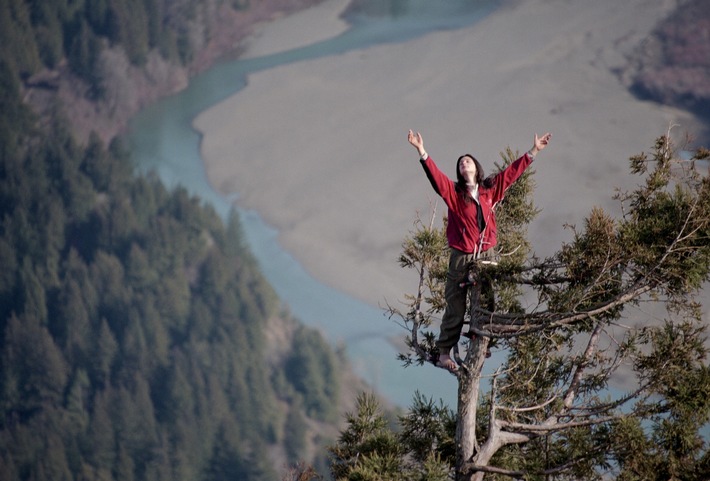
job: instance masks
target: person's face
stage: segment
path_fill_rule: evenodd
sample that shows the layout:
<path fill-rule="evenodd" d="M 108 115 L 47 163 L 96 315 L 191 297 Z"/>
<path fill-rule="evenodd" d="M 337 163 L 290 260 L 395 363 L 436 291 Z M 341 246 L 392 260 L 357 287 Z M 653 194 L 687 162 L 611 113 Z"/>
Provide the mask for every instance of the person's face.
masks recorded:
<path fill-rule="evenodd" d="M 464 177 L 473 178 L 475 179 L 476 175 L 476 166 L 472 158 L 468 156 L 464 156 L 461 160 L 459 164 L 459 171 Z"/>

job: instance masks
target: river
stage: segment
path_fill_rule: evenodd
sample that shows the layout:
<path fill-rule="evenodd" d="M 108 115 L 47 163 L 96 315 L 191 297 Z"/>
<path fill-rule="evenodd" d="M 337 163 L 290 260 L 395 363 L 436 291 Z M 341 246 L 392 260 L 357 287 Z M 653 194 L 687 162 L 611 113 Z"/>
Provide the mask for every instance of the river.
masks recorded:
<path fill-rule="evenodd" d="M 200 113 L 242 89 L 250 73 L 308 59 L 324 57 L 387 42 L 403 42 L 434 30 L 459 28 L 473 24 L 498 7 L 499 0 L 386 0 L 370 0 L 358 15 L 347 19 L 350 27 L 346 32 L 334 38 L 308 46 L 268 56 L 231 61 L 219 64 L 191 80 L 187 89 L 145 108 L 130 123 L 129 140 L 133 162 L 141 172 L 154 171 L 169 188 L 179 185 L 213 205 L 224 218 L 235 201 L 219 194 L 208 182 L 200 154 L 200 136 L 191 126 L 193 119 Z M 343 344 L 356 372 L 380 394 L 395 404 L 404 407 L 409 405 L 415 390 L 455 407 L 457 385 L 455 378 L 431 366 L 404 368 L 396 358 L 397 350 L 388 339 L 405 337 L 405 331 L 386 317 L 383 311 L 324 285 L 309 275 L 290 253 L 282 249 L 278 242 L 278 232 L 261 220 L 257 212 L 238 209 L 247 241 L 265 276 L 292 314 L 306 325 L 320 329 L 333 345 Z"/>

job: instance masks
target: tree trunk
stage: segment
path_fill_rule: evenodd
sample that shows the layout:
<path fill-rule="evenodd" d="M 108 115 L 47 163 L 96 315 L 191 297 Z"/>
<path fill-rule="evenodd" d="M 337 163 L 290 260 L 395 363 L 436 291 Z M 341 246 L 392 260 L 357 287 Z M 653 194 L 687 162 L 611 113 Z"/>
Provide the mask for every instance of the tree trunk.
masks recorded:
<path fill-rule="evenodd" d="M 460 369 L 458 395 L 458 418 L 456 436 L 457 455 L 456 460 L 456 481 L 468 481 L 474 479 L 470 474 L 464 476 L 462 467 L 470 461 L 478 449 L 478 441 L 476 435 L 476 419 L 480 388 L 481 374 L 489 342 L 488 338 L 474 338 L 471 343 L 466 361 Z"/>

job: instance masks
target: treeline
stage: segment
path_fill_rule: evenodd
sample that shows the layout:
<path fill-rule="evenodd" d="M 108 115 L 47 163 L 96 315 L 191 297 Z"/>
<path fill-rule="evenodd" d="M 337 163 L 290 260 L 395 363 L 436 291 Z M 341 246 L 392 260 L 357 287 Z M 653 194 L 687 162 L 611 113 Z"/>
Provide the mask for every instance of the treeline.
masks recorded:
<path fill-rule="evenodd" d="M 278 324 L 279 304 L 246 248 L 236 213 L 224 222 L 213 209 L 180 188 L 169 190 L 153 177 L 135 175 L 120 140 L 106 146 L 94 135 L 85 147 L 74 142 L 60 114 L 43 127 L 21 102 L 17 66 L 0 60 L 0 342 L 0 471 L 3 480 L 277 480 L 278 458 L 288 463 L 303 458 L 313 441 L 307 427 L 310 420 L 333 421 L 337 415 L 339 360 L 318 333 L 290 324 L 295 340 L 276 355 L 265 339 L 265 326 Z M 87 15 L 89 2 L 56 2 L 95 30 Z M 28 8 L 25 3 L 12 0 L 0 8 Z M 66 31 L 62 29 L 62 46 L 70 47 Z"/>
<path fill-rule="evenodd" d="M 149 52 L 154 50 L 171 63 L 188 64 L 209 35 L 205 30 L 207 12 L 225 3 L 235 9 L 247 8 L 250 0 L 6 0 L 0 3 L 0 38 L 11 68 L 25 79 L 42 68 L 53 69 L 65 59 L 73 72 L 90 86 L 90 92 L 98 98 L 103 94 L 103 87 L 99 62 L 101 50 L 110 46 L 121 45 L 131 63 L 139 66 L 145 63 Z"/>

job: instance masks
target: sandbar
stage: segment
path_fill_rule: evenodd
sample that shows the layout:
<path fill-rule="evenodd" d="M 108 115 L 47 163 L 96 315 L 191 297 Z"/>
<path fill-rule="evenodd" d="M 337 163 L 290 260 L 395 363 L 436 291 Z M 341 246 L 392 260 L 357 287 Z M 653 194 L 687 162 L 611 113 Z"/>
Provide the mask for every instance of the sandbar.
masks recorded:
<path fill-rule="evenodd" d="M 639 180 L 628 175 L 628 157 L 651 149 L 655 139 L 675 124 L 674 133 L 696 132 L 700 121 L 685 111 L 635 99 L 614 72 L 626 63 L 629 54 L 671 10 L 675 3 L 650 0 L 528 0 L 509 2 L 473 26 L 456 30 L 434 32 L 406 42 L 379 45 L 269 69 L 250 75 L 246 88 L 199 115 L 193 123 L 203 136 L 201 152 L 210 182 L 224 195 L 238 194 L 238 205 L 255 211 L 279 232 L 279 241 L 316 279 L 372 305 L 394 304 L 416 288 L 417 273 L 401 269 L 398 263 L 402 240 L 412 229 L 417 215 L 426 221 L 435 205 L 437 224 L 445 211 L 424 175 L 417 156 L 406 137 L 409 128 L 422 132 L 426 150 L 453 177 L 456 158 L 463 153 L 475 154 L 489 173 L 506 147 L 523 152 L 531 147 L 534 133 L 553 133 L 551 145 L 535 160 L 535 204 L 543 210 L 530 226 L 529 237 L 538 256 L 553 254 L 572 234 L 565 224 L 580 225 L 594 205 L 618 214 L 615 188 L 629 188 Z M 338 14 L 348 2 L 328 0 L 300 16 L 298 45 L 319 40 L 325 24 L 335 33 L 345 28 Z M 290 48 L 285 17 L 266 25 L 254 40 L 249 55 L 260 55 Z"/>

